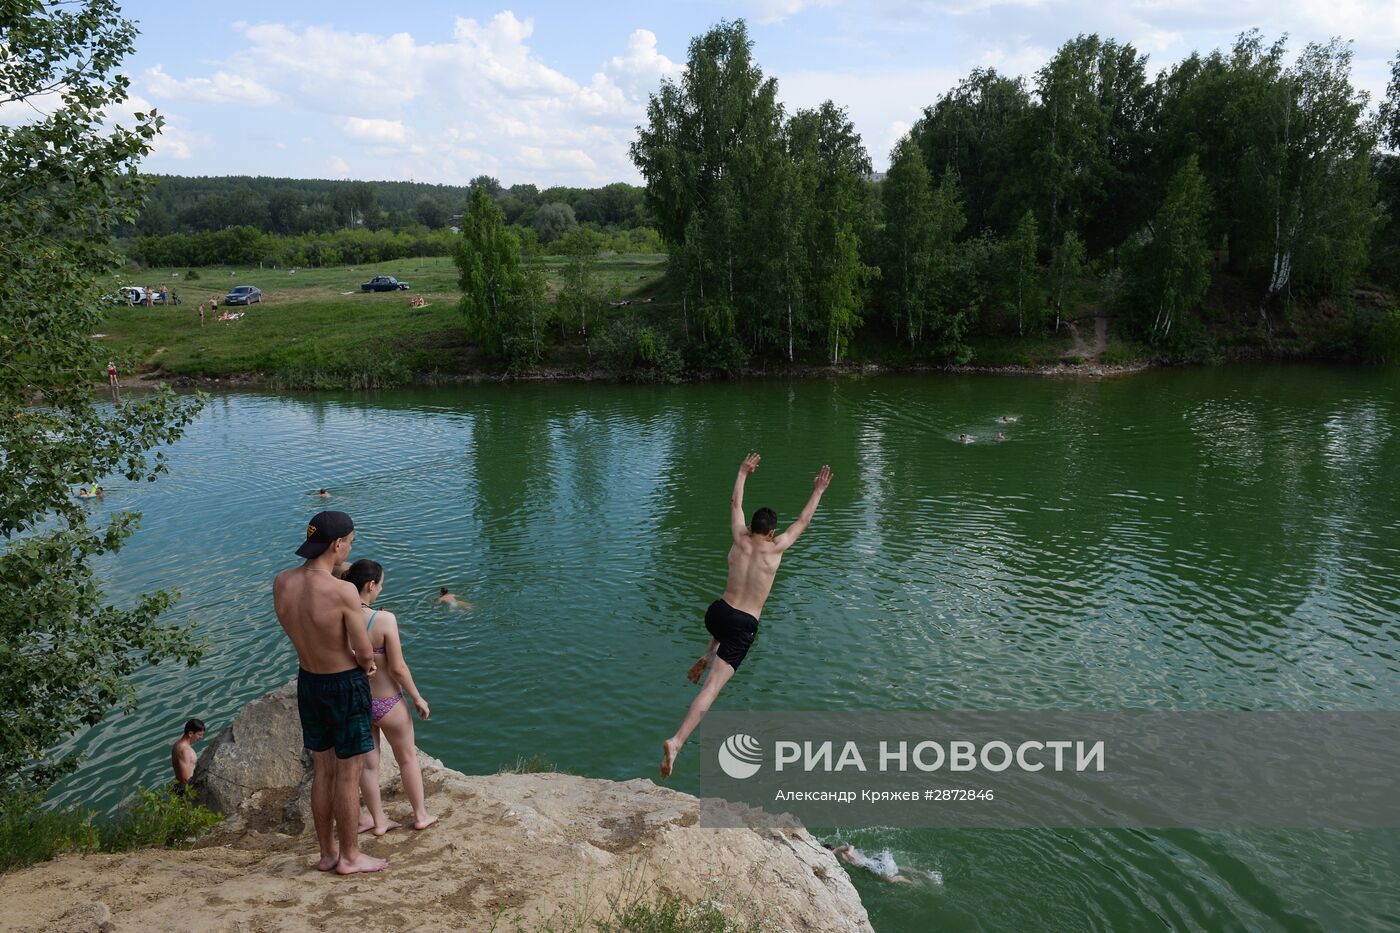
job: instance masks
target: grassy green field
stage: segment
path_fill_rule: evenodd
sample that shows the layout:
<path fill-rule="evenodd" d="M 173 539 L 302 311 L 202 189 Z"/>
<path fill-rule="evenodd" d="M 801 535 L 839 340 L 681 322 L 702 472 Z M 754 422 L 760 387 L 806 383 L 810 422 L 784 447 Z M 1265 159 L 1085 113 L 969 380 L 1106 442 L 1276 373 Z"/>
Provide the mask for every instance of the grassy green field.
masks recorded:
<path fill-rule="evenodd" d="M 168 307 L 115 307 L 104 319 L 100 333 L 125 374 L 136 371 L 205 379 L 254 374 L 271 383 L 294 387 L 376 386 L 438 375 L 447 376 L 491 367 L 466 340 L 458 308 L 457 271 L 449 257 L 430 257 L 348 267 L 288 270 L 200 268 L 197 281 L 187 280 L 187 270 L 148 270 L 116 284 L 166 283 L 181 296 L 181 305 Z M 656 283 L 664 272 L 665 256 L 627 255 L 598 259 L 597 280 L 608 300 L 629 296 Z M 208 315 L 202 328 L 198 320 L 198 306 L 235 285 L 255 285 L 263 291 L 263 302 L 229 310 L 246 312 L 241 321 L 221 322 Z M 376 274 L 392 275 L 411 284 L 410 292 L 362 293 L 359 286 Z M 544 272 L 552 288 L 556 287 L 562 259 L 548 256 L 531 261 Z M 426 307 L 413 309 L 409 303 L 414 295 L 426 298 Z"/>

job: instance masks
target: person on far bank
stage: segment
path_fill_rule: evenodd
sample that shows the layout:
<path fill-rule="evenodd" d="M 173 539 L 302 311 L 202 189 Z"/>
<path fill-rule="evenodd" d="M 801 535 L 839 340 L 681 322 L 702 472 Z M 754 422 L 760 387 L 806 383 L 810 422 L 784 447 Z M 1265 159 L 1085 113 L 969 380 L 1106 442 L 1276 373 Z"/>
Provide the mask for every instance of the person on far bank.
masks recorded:
<path fill-rule="evenodd" d="M 171 763 L 174 774 L 176 789 L 182 789 L 188 785 L 196 766 L 197 756 L 192 746 L 196 742 L 202 740 L 205 735 L 205 725 L 200 719 L 192 718 L 186 722 L 182 735 L 171 747 Z"/>
<path fill-rule="evenodd" d="M 317 870 L 349 874 L 384 870 L 388 862 L 363 853 L 358 847 L 359 779 L 368 755 L 374 750 L 371 722 L 372 702 L 369 678 L 377 672 L 375 657 L 365 628 L 357 588 L 333 576 L 332 569 L 347 558 L 353 544 L 354 524 L 344 512 L 323 511 L 312 519 L 297 553 L 306 563 L 278 573 L 273 586 L 274 607 L 280 624 L 295 647 L 299 662 L 297 698 L 304 745 L 313 757 L 312 811 L 320 854 Z"/>
<path fill-rule="evenodd" d="M 809 525 L 834 474 L 824 464 L 813 479 L 813 491 L 796 521 L 775 538 L 777 515 L 770 507 L 759 508 L 746 526 L 743 505 L 745 479 L 757 470 L 761 457 L 751 452 L 741 463 L 730 501 L 730 522 L 733 543 L 728 555 L 729 577 L 723 597 L 710 605 L 705 616 L 705 625 L 712 638 L 707 651 L 691 666 L 686 678 L 697 684 L 708 666 L 714 665 L 676 733 L 664 742 L 660 773 L 663 780 L 671 775 L 676 755 L 709 709 L 716 696 L 742 663 L 756 636 L 760 616 L 785 551 L 793 545 Z"/>
<path fill-rule="evenodd" d="M 403 789 L 413 810 L 413 829 L 422 831 L 438 820 L 426 810 L 422 773 L 418 760 L 412 717 L 408 708 L 410 702 L 421 718 L 428 721 L 430 707 L 417 689 L 403 654 L 398 621 L 393 613 L 372 608 L 383 591 L 384 575 L 382 566 L 375 561 L 363 559 L 352 564 L 342 579 L 357 587 L 365 625 L 375 655 L 385 665 L 372 682 L 372 719 L 376 748 L 367 761 L 360 778 L 361 792 L 370 818 L 360 821 L 360 831 L 371 830 L 377 837 L 401 825 L 387 818 L 381 800 L 379 766 L 382 738 L 387 738 L 399 767 Z"/>

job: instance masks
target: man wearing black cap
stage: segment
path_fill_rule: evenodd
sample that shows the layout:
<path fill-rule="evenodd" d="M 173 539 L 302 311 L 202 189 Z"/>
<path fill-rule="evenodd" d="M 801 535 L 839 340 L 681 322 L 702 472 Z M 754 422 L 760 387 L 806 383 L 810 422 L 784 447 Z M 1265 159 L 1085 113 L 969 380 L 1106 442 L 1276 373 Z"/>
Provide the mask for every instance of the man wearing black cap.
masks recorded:
<path fill-rule="evenodd" d="M 331 571 L 349 555 L 354 536 L 353 522 L 346 513 L 327 510 L 316 515 L 307 527 L 306 537 L 296 553 L 307 560 L 302 566 L 284 570 L 275 578 L 273 595 L 277 617 L 296 649 L 300 665 L 298 677 L 298 705 L 304 741 L 313 758 L 312 809 L 320 853 L 319 870 L 348 874 L 383 870 L 388 862 L 364 854 L 358 849 L 359 781 L 366 754 L 374 749 L 371 727 L 371 695 L 368 678 L 377 669 L 360 608 L 359 594 L 352 584 L 335 578 Z"/>

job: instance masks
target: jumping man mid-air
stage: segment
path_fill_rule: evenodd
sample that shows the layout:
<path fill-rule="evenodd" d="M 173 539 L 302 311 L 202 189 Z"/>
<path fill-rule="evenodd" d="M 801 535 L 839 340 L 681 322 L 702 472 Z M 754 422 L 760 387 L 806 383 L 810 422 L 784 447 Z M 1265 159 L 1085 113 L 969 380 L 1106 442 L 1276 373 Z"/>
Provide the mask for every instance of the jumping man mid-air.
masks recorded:
<path fill-rule="evenodd" d="M 759 508 L 746 527 L 743 506 L 744 481 L 759 466 L 760 456 L 751 452 L 741 464 L 730 501 L 730 520 L 733 542 L 728 555 L 729 575 L 724 596 L 710 605 L 704 620 L 711 637 L 709 647 L 686 674 L 691 682 L 698 684 L 707 667 L 714 663 L 699 694 L 695 698 L 677 732 L 663 743 L 664 754 L 659 771 L 663 779 L 670 776 L 677 753 L 710 708 L 717 694 L 741 664 L 757 633 L 758 621 L 784 553 L 806 530 L 833 475 L 825 464 L 813 479 L 813 491 L 797 520 L 776 538 L 777 515 L 770 507 Z"/>

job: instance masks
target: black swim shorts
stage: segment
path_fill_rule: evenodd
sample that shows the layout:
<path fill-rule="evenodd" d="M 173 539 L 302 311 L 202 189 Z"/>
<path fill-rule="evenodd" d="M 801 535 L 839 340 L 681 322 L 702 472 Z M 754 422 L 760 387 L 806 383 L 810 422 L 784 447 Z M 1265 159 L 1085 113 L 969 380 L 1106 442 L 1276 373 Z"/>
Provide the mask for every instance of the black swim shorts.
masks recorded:
<path fill-rule="evenodd" d="M 711 636 L 719 642 L 717 656 L 737 670 L 748 652 L 756 636 L 758 621 L 754 616 L 734 608 L 720 598 L 710 605 L 705 616 L 705 625 Z"/>
<path fill-rule="evenodd" d="M 348 670 L 331 674 L 318 674 L 299 669 L 297 697 L 304 747 L 314 752 L 322 752 L 334 747 L 337 757 L 344 759 L 367 753 L 374 748 L 371 727 L 371 692 L 367 676 L 361 668 L 355 667 Z"/>

